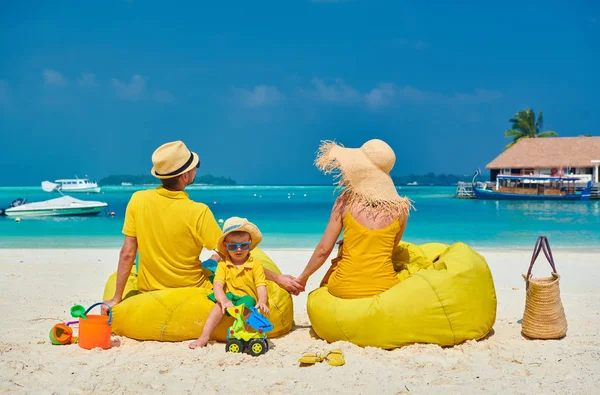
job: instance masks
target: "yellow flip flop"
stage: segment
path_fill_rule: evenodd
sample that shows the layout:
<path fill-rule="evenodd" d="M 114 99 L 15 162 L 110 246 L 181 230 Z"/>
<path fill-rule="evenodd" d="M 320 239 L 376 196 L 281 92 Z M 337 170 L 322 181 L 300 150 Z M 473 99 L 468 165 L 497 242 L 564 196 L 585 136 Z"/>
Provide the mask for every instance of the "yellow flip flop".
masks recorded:
<path fill-rule="evenodd" d="M 329 365 L 334 366 L 341 366 L 345 364 L 345 361 L 344 356 L 341 350 L 340 349 L 336 349 L 328 352 L 325 358 L 329 364 Z"/>
<path fill-rule="evenodd" d="M 315 352 L 317 353 L 304 353 L 300 359 L 298 361 L 302 364 L 314 364 L 320 362 L 321 362 L 326 359 L 326 356 L 319 352 Z"/>

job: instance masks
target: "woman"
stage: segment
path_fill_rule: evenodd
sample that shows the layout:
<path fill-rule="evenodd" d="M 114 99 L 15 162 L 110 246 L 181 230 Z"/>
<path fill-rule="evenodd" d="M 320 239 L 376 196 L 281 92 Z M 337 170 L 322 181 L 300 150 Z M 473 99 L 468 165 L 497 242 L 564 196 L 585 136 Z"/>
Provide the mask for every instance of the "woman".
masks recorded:
<path fill-rule="evenodd" d="M 304 270 L 297 280 L 305 286 L 310 276 L 321 267 L 331 253 L 342 230 L 344 234 L 343 244 L 340 248 L 340 255 L 324 279 L 331 294 L 339 298 L 350 299 L 371 297 L 389 289 L 398 283 L 392 262 L 392 253 L 403 235 L 411 206 L 410 200 L 399 196 L 389 174 L 395 163 L 395 154 L 389 145 L 380 140 L 370 140 L 358 149 L 345 148 L 332 142 L 325 142 L 321 145 L 315 163 L 318 168 L 326 173 L 338 171 L 338 185 L 343 191 L 334 204 L 328 225 L 322 238 Z"/>

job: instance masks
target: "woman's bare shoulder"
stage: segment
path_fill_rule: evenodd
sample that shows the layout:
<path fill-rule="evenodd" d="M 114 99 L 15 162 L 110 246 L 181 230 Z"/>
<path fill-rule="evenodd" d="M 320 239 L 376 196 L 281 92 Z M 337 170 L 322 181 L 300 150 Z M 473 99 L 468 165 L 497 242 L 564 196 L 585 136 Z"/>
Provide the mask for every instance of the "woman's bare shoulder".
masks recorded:
<path fill-rule="evenodd" d="M 340 218 L 344 217 L 346 213 L 348 208 L 349 198 L 347 194 L 348 193 L 342 193 L 337 197 L 333 207 L 332 212 L 336 217 L 340 217 Z"/>

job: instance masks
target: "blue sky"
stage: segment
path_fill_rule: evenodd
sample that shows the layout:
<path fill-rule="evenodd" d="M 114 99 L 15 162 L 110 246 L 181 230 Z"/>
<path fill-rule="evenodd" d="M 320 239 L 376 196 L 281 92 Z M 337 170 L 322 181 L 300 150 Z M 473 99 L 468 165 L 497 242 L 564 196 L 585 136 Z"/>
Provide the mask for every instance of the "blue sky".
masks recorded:
<path fill-rule="evenodd" d="M 463 2 L 349 0 L 345 1 L 157 2 L 142 0 L 116 1 L 4 2 L 0 7 L 0 87 L 1 185 L 35 184 L 39 181 L 87 174 L 96 179 L 111 174 L 139 174 L 150 172 L 152 151 L 163 142 L 181 139 L 202 158 L 201 173 L 230 176 L 241 183 L 329 183 L 332 178 L 322 175 L 311 165 L 320 140 L 333 138 L 347 146 L 359 146 L 370 138 L 382 138 L 394 148 L 398 159 L 392 174 L 436 172 L 471 173 L 496 157 L 510 140 L 503 137 L 511 115 L 527 106 L 544 112 L 546 130 L 554 130 L 561 136 L 600 135 L 600 7 L 596 1 Z"/>

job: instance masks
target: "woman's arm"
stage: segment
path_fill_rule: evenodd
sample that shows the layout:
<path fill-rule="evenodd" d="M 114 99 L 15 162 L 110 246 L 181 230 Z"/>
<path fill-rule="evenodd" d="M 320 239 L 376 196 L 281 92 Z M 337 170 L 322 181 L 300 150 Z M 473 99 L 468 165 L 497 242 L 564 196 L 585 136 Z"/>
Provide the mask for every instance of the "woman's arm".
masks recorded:
<path fill-rule="evenodd" d="M 304 291 L 304 285 L 299 283 L 297 279 L 291 275 L 275 273 L 267 269 L 264 269 L 265 276 L 267 280 L 275 282 L 278 286 L 284 289 L 289 293 L 293 295 L 299 295 L 300 292 Z"/>
<path fill-rule="evenodd" d="M 343 224 L 343 216 L 346 204 L 346 199 L 344 195 L 341 195 L 335 202 L 329 221 L 323 236 L 312 255 L 304 270 L 297 280 L 304 286 L 305 286 L 310 276 L 319 269 L 330 255 L 342 230 Z"/>

